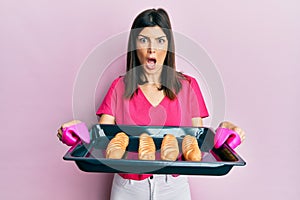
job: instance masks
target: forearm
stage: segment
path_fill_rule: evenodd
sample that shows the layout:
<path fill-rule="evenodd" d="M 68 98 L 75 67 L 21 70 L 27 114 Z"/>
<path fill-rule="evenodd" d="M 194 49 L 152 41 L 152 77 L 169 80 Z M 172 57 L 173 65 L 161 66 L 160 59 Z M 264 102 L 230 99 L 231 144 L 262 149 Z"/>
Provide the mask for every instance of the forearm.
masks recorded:
<path fill-rule="evenodd" d="M 203 121 L 201 117 L 195 117 L 197 118 L 192 118 L 192 126 L 197 127 L 202 127 L 203 125 Z"/>
<path fill-rule="evenodd" d="M 97 123 L 102 124 L 115 124 L 115 117 L 112 116 L 107 114 L 102 114 L 100 117 L 99 122 Z"/>

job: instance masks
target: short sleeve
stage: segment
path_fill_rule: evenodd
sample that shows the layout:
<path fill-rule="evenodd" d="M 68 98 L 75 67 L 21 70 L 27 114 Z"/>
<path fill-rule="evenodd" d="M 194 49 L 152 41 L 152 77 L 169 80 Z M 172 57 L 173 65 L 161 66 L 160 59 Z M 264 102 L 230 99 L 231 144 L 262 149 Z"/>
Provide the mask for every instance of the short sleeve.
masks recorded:
<path fill-rule="evenodd" d="M 199 117 L 204 118 L 209 116 L 209 115 L 205 102 L 203 98 L 202 93 L 199 86 L 195 78 L 190 77 L 190 93 L 189 91 L 190 96 L 191 114 L 193 118 L 195 117 Z"/>
<path fill-rule="evenodd" d="M 116 91 L 116 86 L 120 79 L 119 77 L 118 79 L 114 80 L 109 89 L 100 106 L 96 113 L 99 117 L 102 114 L 107 114 L 115 117 L 116 113 L 117 96 Z"/>

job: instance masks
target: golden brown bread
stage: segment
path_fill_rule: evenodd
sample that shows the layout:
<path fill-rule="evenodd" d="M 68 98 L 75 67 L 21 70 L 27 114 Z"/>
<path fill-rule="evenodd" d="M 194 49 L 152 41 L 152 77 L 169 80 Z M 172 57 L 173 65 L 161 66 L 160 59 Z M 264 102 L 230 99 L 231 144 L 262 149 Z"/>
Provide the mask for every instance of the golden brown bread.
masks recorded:
<path fill-rule="evenodd" d="M 139 138 L 139 144 L 138 155 L 140 160 L 155 160 L 155 150 L 156 152 L 155 144 L 152 137 L 151 137 L 146 133 L 142 133 Z"/>
<path fill-rule="evenodd" d="M 110 140 L 110 141 L 106 149 L 106 158 L 115 159 L 121 159 L 123 156 L 129 143 L 129 137 L 123 132 L 119 132 L 121 133 L 116 134 L 114 138 Z"/>
<path fill-rule="evenodd" d="M 199 148 L 197 140 L 195 136 L 187 135 L 186 135 L 183 140 L 182 143 L 182 149 L 183 155 L 185 159 L 185 160 L 190 161 L 200 161 L 201 159 L 201 152 Z"/>
<path fill-rule="evenodd" d="M 179 149 L 177 140 L 175 136 L 171 134 L 168 134 L 164 136 L 161 146 L 161 158 L 162 160 L 175 161 L 177 160 L 179 153 Z"/>

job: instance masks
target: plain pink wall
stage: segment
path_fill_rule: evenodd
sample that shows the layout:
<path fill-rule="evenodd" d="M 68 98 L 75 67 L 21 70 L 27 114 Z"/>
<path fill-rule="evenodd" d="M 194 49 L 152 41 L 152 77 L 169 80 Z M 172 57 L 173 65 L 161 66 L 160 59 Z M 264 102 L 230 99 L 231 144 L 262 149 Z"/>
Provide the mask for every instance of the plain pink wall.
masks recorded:
<path fill-rule="evenodd" d="M 247 134 L 246 142 L 236 150 L 247 162 L 247 166 L 234 168 L 228 175 L 220 177 L 191 177 L 192 199 L 246 199 L 296 199 L 300 194 L 299 187 L 300 183 L 299 162 L 298 158 L 300 137 L 296 127 L 300 117 L 298 103 L 300 99 L 299 89 L 300 23 L 300 5 L 298 1 L 253 0 L 248 2 L 236 0 L 222 1 L 171 1 L 61 1 L 29 0 L 25 1 L 7 0 L 0 2 L 0 75 L 1 141 L 0 150 L 1 154 L 0 165 L 0 199 L 62 199 L 66 200 L 87 199 L 91 200 L 108 199 L 111 180 L 111 174 L 86 173 L 79 170 L 73 162 L 66 162 L 61 159 L 68 147 L 59 142 L 55 132 L 62 122 L 72 119 L 72 91 L 76 75 L 81 65 L 93 48 L 111 36 L 128 30 L 136 14 L 148 7 L 164 7 L 170 14 L 174 30 L 187 35 L 205 48 L 217 66 L 223 80 L 226 94 L 226 119 L 234 121 L 246 130 Z"/>

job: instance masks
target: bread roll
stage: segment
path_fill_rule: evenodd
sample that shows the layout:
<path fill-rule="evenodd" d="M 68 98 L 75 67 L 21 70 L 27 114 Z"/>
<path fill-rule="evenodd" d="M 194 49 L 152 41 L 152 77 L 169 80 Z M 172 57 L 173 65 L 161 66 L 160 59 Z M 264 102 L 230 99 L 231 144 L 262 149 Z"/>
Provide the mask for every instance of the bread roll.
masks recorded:
<path fill-rule="evenodd" d="M 138 155 L 140 160 L 155 160 L 155 150 L 156 152 L 155 144 L 152 137 L 151 137 L 146 133 L 144 133 L 140 135 L 139 140 L 139 144 Z"/>
<path fill-rule="evenodd" d="M 116 134 L 114 138 L 110 141 L 106 149 L 106 158 L 115 159 L 121 159 L 123 156 L 129 143 L 129 137 L 123 132 L 119 132 L 121 133 Z"/>
<path fill-rule="evenodd" d="M 161 158 L 162 160 L 175 161 L 177 160 L 179 153 L 179 149 L 177 140 L 175 136 L 171 134 L 168 134 L 164 136 L 161 146 Z"/>
<path fill-rule="evenodd" d="M 200 161 L 201 159 L 201 152 L 199 148 L 197 140 L 195 136 L 187 135 L 186 135 L 183 140 L 182 143 L 182 149 L 183 155 L 185 159 L 185 160 L 190 161 Z"/>

